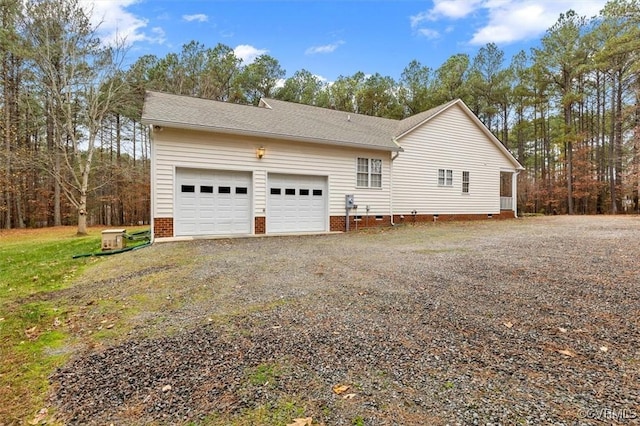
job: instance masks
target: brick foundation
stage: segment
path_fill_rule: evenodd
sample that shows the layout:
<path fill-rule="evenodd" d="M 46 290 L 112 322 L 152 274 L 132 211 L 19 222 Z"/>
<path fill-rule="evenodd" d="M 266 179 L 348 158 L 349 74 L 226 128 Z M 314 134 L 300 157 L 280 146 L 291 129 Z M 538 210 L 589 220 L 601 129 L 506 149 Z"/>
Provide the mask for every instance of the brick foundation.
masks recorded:
<path fill-rule="evenodd" d="M 504 210 L 497 214 L 439 214 L 435 220 L 436 222 L 443 221 L 463 221 L 497 219 L 511 219 L 515 218 L 514 212 L 510 210 Z M 354 216 L 349 216 L 349 230 L 352 231 L 359 229 L 383 227 L 391 226 L 391 216 L 385 215 L 378 219 L 374 216 L 363 216 L 357 221 Z M 435 215 L 431 214 L 418 214 L 414 216 L 409 213 L 404 215 L 393 215 L 393 221 L 396 225 L 417 223 L 434 222 Z M 154 236 L 159 238 L 166 237 L 173 237 L 173 218 L 154 218 Z M 330 231 L 346 231 L 346 221 L 345 216 L 330 216 Z M 255 217 L 254 222 L 254 234 L 266 234 L 266 217 Z"/>
<path fill-rule="evenodd" d="M 154 237 L 162 238 L 163 237 L 174 237 L 173 224 L 173 218 L 154 218 Z"/>
<path fill-rule="evenodd" d="M 378 219 L 374 216 L 362 216 L 360 220 L 356 220 L 354 215 L 349 217 L 349 230 L 352 231 L 358 229 L 382 227 L 386 227 L 391 226 L 391 217 L 387 215 Z M 345 216 L 330 216 L 330 231 L 346 231 L 346 220 Z"/>
<path fill-rule="evenodd" d="M 440 214 L 436 215 L 432 214 L 418 214 L 414 217 L 412 214 L 398 215 L 394 215 L 394 224 L 405 224 L 446 221 L 468 221 L 493 219 L 497 220 L 506 219 L 512 219 L 516 217 L 512 210 L 503 210 L 499 213 L 495 214 Z"/>
<path fill-rule="evenodd" d="M 257 234 L 265 234 L 266 232 L 266 218 L 264 217 L 255 217 L 254 222 L 254 229 L 255 229 L 254 233 Z"/>

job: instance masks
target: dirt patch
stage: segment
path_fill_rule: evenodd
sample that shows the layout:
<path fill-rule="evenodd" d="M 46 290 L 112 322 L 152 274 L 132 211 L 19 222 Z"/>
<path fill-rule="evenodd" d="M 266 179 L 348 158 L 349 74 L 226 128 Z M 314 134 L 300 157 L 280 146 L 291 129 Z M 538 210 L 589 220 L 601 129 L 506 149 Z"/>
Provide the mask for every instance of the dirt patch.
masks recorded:
<path fill-rule="evenodd" d="M 626 424 L 640 417 L 640 330 L 640 286 L 638 279 L 640 220 L 636 217 L 555 217 L 495 222 L 434 224 L 344 235 L 210 241 L 163 244 L 106 261 L 79 282 L 94 285 L 90 293 L 77 292 L 78 299 L 107 297 L 123 302 L 154 293 L 159 304 L 135 316 L 136 326 L 114 343 L 79 355 L 52 376 L 52 403 L 66 424 L 185 423 L 225 424 L 244 419 L 265 407 L 273 412 L 288 402 L 319 424 L 335 425 L 368 424 L 591 424 L 597 421 Z M 294 420 L 276 421 L 266 415 L 261 424 L 285 424 Z M 132 319 L 123 310 L 119 320 Z M 150 274 L 135 275 L 137 268 Z M 172 267 L 162 270 L 170 258 Z"/>

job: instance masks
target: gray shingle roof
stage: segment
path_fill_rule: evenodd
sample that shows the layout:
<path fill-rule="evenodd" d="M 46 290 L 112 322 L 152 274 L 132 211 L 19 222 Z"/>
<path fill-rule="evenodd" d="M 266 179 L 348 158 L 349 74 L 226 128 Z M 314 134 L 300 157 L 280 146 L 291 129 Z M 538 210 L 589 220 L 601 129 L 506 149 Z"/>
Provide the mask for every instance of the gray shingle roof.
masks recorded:
<path fill-rule="evenodd" d="M 203 99 L 156 92 L 147 92 L 142 117 L 144 123 L 172 127 L 214 131 L 329 144 L 333 144 L 394 151 L 401 150 L 393 140 L 398 127 L 399 120 L 380 118 L 271 99 L 264 99 L 259 107 Z"/>
<path fill-rule="evenodd" d="M 259 107 L 156 92 L 147 91 L 142 116 L 143 123 L 170 127 L 255 136 L 296 141 L 357 147 L 390 151 L 403 151 L 396 141 L 414 129 L 454 104 L 459 104 L 482 129 L 487 136 L 514 164 L 519 169 L 523 168 L 502 144 L 458 98 L 447 103 L 402 120 L 388 119 L 338 111 L 330 109 L 271 99 L 262 99 Z"/>

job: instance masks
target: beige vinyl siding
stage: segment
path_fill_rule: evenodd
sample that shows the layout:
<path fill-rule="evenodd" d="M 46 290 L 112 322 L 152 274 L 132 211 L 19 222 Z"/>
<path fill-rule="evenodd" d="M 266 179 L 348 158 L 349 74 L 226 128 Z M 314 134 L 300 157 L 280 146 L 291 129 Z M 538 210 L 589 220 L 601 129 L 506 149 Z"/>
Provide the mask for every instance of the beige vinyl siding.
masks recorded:
<path fill-rule="evenodd" d="M 406 214 L 414 210 L 419 214 L 477 214 L 500 213 L 500 171 L 514 171 L 514 165 L 504 154 L 459 106 L 455 105 L 403 137 L 398 141 L 404 150 L 394 162 L 393 193 L 393 209 L 396 214 Z M 438 169 L 453 170 L 453 186 L 438 186 Z M 470 177 L 469 194 L 462 193 L 462 171 L 468 171 Z"/>
<path fill-rule="evenodd" d="M 370 205 L 370 215 L 390 215 L 390 153 L 385 151 L 358 149 L 256 138 L 165 128 L 161 131 L 154 133 L 154 159 L 155 190 L 157 197 L 154 208 L 154 217 L 173 217 L 175 169 L 179 167 L 242 171 L 253 172 L 253 207 L 254 217 L 266 215 L 266 183 L 268 173 L 328 176 L 329 208 L 329 216 L 345 215 L 344 198 L 345 194 L 353 194 L 364 215 L 364 205 Z M 358 157 L 382 159 L 382 188 L 369 189 L 365 188 L 356 188 L 356 162 Z M 262 145 L 266 151 L 263 159 L 256 159 L 256 149 Z"/>

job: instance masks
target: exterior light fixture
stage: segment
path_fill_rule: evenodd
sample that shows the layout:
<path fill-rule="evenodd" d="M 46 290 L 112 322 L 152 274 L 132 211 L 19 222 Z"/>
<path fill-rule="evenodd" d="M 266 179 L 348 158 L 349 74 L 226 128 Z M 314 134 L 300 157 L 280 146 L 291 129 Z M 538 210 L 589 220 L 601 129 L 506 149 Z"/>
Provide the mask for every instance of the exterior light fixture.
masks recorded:
<path fill-rule="evenodd" d="M 262 147 L 257 148 L 256 152 L 256 156 L 258 159 L 262 159 L 264 157 L 265 153 L 265 148 L 261 146 Z"/>

